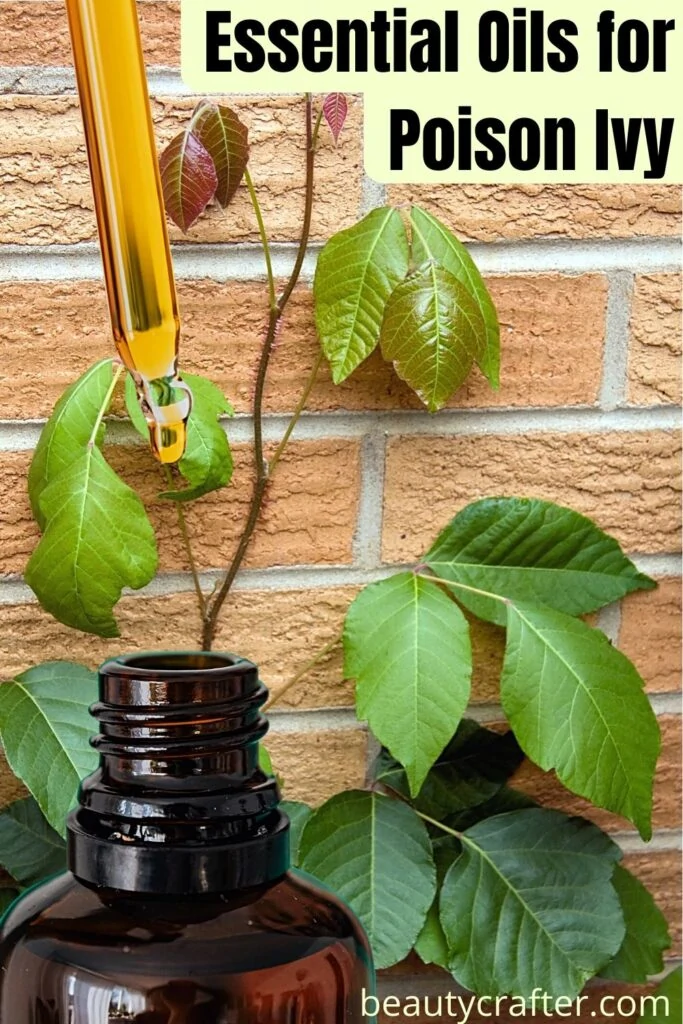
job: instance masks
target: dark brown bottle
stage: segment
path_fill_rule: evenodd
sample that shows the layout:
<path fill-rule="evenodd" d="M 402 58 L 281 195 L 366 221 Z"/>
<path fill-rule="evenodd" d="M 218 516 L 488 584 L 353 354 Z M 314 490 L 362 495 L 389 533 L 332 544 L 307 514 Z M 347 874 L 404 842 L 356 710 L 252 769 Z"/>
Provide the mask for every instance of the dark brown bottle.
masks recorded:
<path fill-rule="evenodd" d="M 92 709 L 102 731 L 93 741 L 101 756 L 99 769 L 81 786 L 79 805 L 68 821 L 68 872 L 30 891 L 9 911 L 0 936 L 0 1022 L 13 1024 L 359 1024 L 363 1020 L 364 995 L 373 993 L 373 972 L 368 943 L 358 922 L 344 904 L 312 879 L 289 869 L 289 821 L 280 810 L 277 783 L 258 768 L 258 743 L 268 727 L 259 711 L 267 695 L 254 665 L 236 657 L 208 654 L 149 654 L 111 660 L 100 671 L 100 702 Z"/>

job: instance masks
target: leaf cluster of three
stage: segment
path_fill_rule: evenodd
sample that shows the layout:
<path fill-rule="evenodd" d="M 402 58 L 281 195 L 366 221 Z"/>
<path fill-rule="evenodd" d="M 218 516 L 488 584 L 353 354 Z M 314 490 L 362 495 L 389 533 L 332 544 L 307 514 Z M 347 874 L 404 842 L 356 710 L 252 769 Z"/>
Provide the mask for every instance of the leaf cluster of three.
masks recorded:
<path fill-rule="evenodd" d="M 431 412 L 439 410 L 464 383 L 476 362 L 493 387 L 498 388 L 500 364 L 500 332 L 495 308 L 479 272 L 465 247 L 436 217 L 415 206 L 411 212 L 411 244 L 401 214 L 391 207 L 374 210 L 355 226 L 331 238 L 318 259 L 314 288 L 317 330 L 336 385 L 344 381 L 377 347 Z"/>

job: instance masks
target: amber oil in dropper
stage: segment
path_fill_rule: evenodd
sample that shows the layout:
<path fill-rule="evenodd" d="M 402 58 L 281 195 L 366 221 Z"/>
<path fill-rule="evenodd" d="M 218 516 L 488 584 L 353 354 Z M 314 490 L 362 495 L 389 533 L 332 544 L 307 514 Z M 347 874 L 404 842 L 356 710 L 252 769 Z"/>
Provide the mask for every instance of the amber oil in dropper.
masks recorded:
<path fill-rule="evenodd" d="M 157 457 L 164 463 L 174 463 L 183 455 L 191 392 L 178 376 L 179 315 L 135 0 L 66 0 L 79 93 L 84 124 L 113 333 L 119 356 L 133 377 L 150 431 L 150 441 Z"/>

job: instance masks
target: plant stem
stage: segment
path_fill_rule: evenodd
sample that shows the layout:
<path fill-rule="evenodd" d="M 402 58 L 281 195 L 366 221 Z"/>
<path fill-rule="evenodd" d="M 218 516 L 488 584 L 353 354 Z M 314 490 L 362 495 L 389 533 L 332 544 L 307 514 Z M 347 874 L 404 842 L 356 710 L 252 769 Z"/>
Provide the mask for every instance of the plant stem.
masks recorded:
<path fill-rule="evenodd" d="M 323 362 L 324 357 L 322 349 L 318 355 L 298 404 L 291 418 L 284 435 L 273 455 L 269 464 L 269 474 L 272 475 L 290 439 L 300 417 L 305 408 L 316 381 L 319 372 Z"/>
<path fill-rule="evenodd" d="M 99 410 L 87 445 L 92 448 L 96 443 L 99 430 L 105 415 L 109 409 L 116 387 L 122 375 L 125 371 L 124 365 L 119 365 L 113 374 L 111 383 L 107 390 L 102 404 Z"/>
<path fill-rule="evenodd" d="M 416 571 L 413 575 L 436 583 L 440 583 L 449 588 L 453 588 L 463 590 L 485 598 L 489 598 L 498 601 L 507 605 L 511 604 L 510 599 L 487 591 L 457 582 L 446 579 L 434 574 L 421 573 Z"/>
<path fill-rule="evenodd" d="M 203 629 L 202 645 L 204 650 L 211 650 L 215 636 L 219 614 L 242 564 L 258 522 L 269 479 L 269 467 L 264 458 L 263 427 L 263 404 L 267 374 L 279 324 L 288 302 L 298 282 L 308 247 L 312 218 L 314 191 L 315 146 L 319 120 L 314 129 L 312 95 L 307 92 L 305 104 L 306 141 L 305 204 L 303 224 L 295 264 L 283 293 L 270 308 L 268 327 L 261 354 L 255 387 L 253 408 L 255 473 L 248 517 L 240 540 L 223 582 L 207 608 Z"/>
<path fill-rule="evenodd" d="M 257 221 L 265 259 L 269 292 L 269 302 L 270 310 L 274 311 L 277 305 L 275 280 L 273 270 L 271 250 L 261 208 L 255 188 L 248 168 L 245 168 L 244 175 Z"/>
<path fill-rule="evenodd" d="M 206 618 L 206 601 L 202 590 L 198 572 L 192 549 L 188 526 L 182 503 L 176 501 L 177 518 L 191 573 L 198 604 L 201 622 L 204 623 Z M 163 468 L 168 488 L 172 489 L 176 486 L 172 471 L 168 465 L 164 465 Z"/>
<path fill-rule="evenodd" d="M 327 644 L 286 683 L 277 691 L 271 696 L 265 707 L 267 711 L 284 698 L 287 693 L 318 664 L 339 645 L 342 639 L 341 633 Z"/>
<path fill-rule="evenodd" d="M 462 841 L 463 839 L 463 834 L 444 825 L 444 824 L 417 810 L 414 806 L 410 805 L 414 811 L 416 815 L 427 823 L 430 824 L 444 832 Z"/>

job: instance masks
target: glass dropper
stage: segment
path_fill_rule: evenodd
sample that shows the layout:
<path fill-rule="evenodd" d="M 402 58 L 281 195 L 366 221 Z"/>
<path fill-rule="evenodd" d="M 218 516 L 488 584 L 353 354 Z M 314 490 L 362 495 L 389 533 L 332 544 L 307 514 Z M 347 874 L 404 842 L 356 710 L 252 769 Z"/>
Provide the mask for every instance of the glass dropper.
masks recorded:
<path fill-rule="evenodd" d="M 84 125 L 114 341 L 121 360 L 132 375 L 149 428 L 151 446 L 161 463 L 174 463 L 183 455 L 191 398 L 189 390 L 178 375 L 179 314 L 135 0 L 66 0 L 77 80 Z"/>

